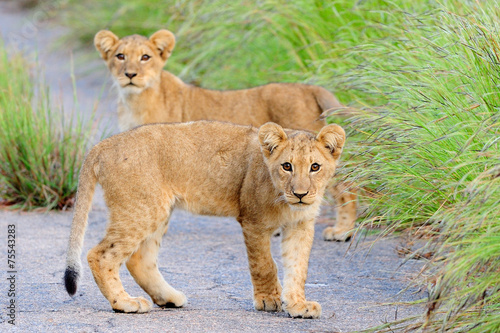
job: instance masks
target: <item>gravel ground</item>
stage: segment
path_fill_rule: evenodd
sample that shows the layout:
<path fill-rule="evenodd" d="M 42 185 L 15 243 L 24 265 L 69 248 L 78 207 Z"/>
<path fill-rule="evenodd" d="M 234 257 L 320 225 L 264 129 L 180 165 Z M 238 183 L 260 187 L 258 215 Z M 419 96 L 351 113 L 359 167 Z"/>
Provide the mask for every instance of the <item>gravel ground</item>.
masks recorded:
<path fill-rule="evenodd" d="M 101 194 L 98 190 L 90 216 L 83 254 L 84 275 L 75 298 L 68 297 L 61 282 L 65 267 L 65 256 L 72 212 L 28 213 L 0 210 L 0 332 L 155 332 L 159 331 L 186 332 L 343 332 L 359 330 L 391 320 L 421 313 L 422 307 L 383 306 L 387 301 L 419 299 L 424 295 L 411 289 L 399 294 L 420 270 L 423 262 L 411 261 L 400 267 L 403 259 L 397 256 L 395 249 L 401 239 L 387 239 L 377 242 L 369 249 L 376 236 L 368 236 L 358 243 L 331 243 L 322 241 L 321 233 L 326 224 L 320 223 L 316 226 L 316 237 L 311 256 L 306 291 L 308 299 L 318 301 L 323 307 L 323 318 L 316 320 L 290 319 L 283 313 L 268 313 L 254 311 L 252 303 L 252 290 L 243 240 L 239 224 L 234 219 L 197 216 L 177 210 L 171 218 L 169 233 L 165 236 L 159 259 L 159 267 L 169 283 L 186 294 L 188 298 L 187 306 L 180 309 L 162 309 L 155 307 L 151 313 L 138 315 L 114 313 L 94 282 L 84 256 L 87 251 L 98 243 L 104 234 L 107 214 Z M 54 96 L 68 111 L 74 108 L 70 60 L 74 52 L 68 47 L 59 47 L 56 52 L 51 46 L 65 31 L 47 21 L 38 21 L 39 12 L 26 10 L 19 11 L 7 2 L 0 2 L 0 31 L 7 44 L 16 45 L 27 54 L 35 53 Z M 106 69 L 96 53 L 75 56 L 76 93 L 79 97 L 79 110 L 88 116 L 95 107 L 98 115 L 111 133 L 117 132 L 114 98 Z M 8 225 L 15 225 L 16 244 L 15 272 L 16 327 L 8 324 L 8 295 L 10 287 L 7 260 Z M 135 283 L 124 267 L 121 274 L 125 289 L 133 296 L 146 295 Z M 273 240 L 273 254 L 281 271 L 279 237 Z M 331 223 L 331 213 L 327 208 L 319 221 Z"/>
<path fill-rule="evenodd" d="M 62 283 L 65 266 L 65 255 L 72 216 L 72 212 L 52 213 L 29 213 L 0 211 L 2 267 L 0 282 L 8 279 L 5 256 L 7 245 L 7 225 L 14 224 L 16 229 L 16 289 L 17 299 L 16 328 L 21 331 L 40 332 L 144 332 L 162 331 L 183 332 L 261 332 L 265 331 L 284 332 L 345 332 L 359 330 L 391 320 L 419 313 L 423 310 L 418 307 L 383 306 L 387 301 L 419 299 L 423 295 L 411 289 L 397 296 L 407 285 L 409 278 L 417 273 L 423 263 L 411 261 L 400 267 L 402 260 L 394 250 L 400 240 L 388 239 L 378 242 L 368 251 L 375 236 L 368 236 L 359 244 L 323 242 L 320 236 L 325 224 L 317 224 L 306 289 L 307 298 L 321 303 L 324 315 L 318 320 L 292 319 L 283 313 L 255 312 L 252 303 L 252 290 L 243 240 L 239 224 L 234 219 L 197 216 L 178 210 L 172 216 L 169 232 L 164 238 L 159 258 L 160 270 L 170 284 L 187 294 L 188 305 L 180 309 L 161 309 L 156 307 L 149 314 L 122 314 L 114 313 L 94 282 L 84 256 L 84 275 L 74 299 L 68 296 Z M 105 231 L 107 213 L 99 191 L 94 201 L 84 245 L 84 254 L 99 242 Z M 125 289 L 133 296 L 147 296 L 132 279 L 127 270 L 123 267 L 121 274 Z M 6 321 L 6 296 L 10 283 L 1 283 L 2 307 L 0 331 L 13 328 Z M 279 252 L 279 236 L 273 239 L 273 254 L 282 272 Z"/>

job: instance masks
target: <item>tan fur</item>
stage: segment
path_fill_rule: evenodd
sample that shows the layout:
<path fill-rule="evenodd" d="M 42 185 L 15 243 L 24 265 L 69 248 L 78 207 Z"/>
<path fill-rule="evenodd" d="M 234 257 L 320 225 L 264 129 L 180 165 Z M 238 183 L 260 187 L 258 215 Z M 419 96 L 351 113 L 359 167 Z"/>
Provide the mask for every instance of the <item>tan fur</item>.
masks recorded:
<path fill-rule="evenodd" d="M 314 224 L 326 186 L 333 175 L 345 141 L 345 132 L 337 125 L 327 125 L 317 135 L 303 131 L 286 130 L 274 123 L 267 123 L 258 129 L 226 123 L 201 121 L 188 123 L 147 125 L 106 139 L 92 149 L 85 160 L 80 175 L 75 212 L 68 249 L 67 270 L 76 274 L 76 280 L 81 271 L 80 257 L 85 229 L 96 182 L 101 184 L 109 211 L 109 223 L 106 234 L 102 241 L 87 254 L 88 261 L 96 282 L 114 310 L 128 312 L 148 312 L 152 304 L 142 297 L 132 298 L 125 292 L 118 275 L 120 265 L 125 262 L 135 280 L 159 306 L 184 306 L 186 297 L 167 283 L 158 271 L 157 262 L 158 249 L 173 209 L 178 207 L 200 214 L 235 217 L 241 224 L 247 251 L 254 292 L 254 305 L 257 310 L 272 311 L 284 310 L 292 317 L 319 318 L 322 309 L 318 303 L 306 300 L 304 290 L 314 231 Z M 270 241 L 273 231 L 282 227 L 282 255 L 284 270 L 284 286 L 280 284 L 275 263 L 270 253 Z M 285 171 L 284 163 L 290 163 L 291 171 Z M 320 165 L 318 172 L 310 168 L 316 163 Z"/>
<path fill-rule="evenodd" d="M 324 240 L 331 241 L 347 241 L 353 236 L 354 228 L 354 223 L 356 219 L 357 203 L 357 188 L 351 183 L 339 183 L 334 186 L 328 187 L 337 204 L 336 209 L 336 221 L 335 225 L 324 229 L 323 234 Z"/>
<path fill-rule="evenodd" d="M 329 91 L 313 85 L 275 83 L 249 89 L 240 90 L 220 91 L 205 89 L 186 84 L 169 72 L 162 70 L 175 45 L 175 37 L 170 31 L 162 30 L 155 33 L 149 38 L 137 35 L 128 36 L 120 39 L 110 31 L 103 30 L 96 34 L 94 44 L 105 61 L 117 85 L 119 93 L 119 123 L 121 130 L 126 130 L 142 124 L 170 122 L 183 122 L 201 120 L 215 120 L 232 122 L 237 124 L 258 126 L 271 121 L 287 128 L 319 131 L 325 124 L 321 117 L 323 112 L 343 107 Z M 124 60 L 117 59 L 116 54 L 124 54 Z M 151 56 L 147 61 L 140 60 L 143 55 Z M 125 73 L 137 75 L 129 78 Z"/>
<path fill-rule="evenodd" d="M 143 124 L 171 122 L 183 122 L 199 120 L 217 120 L 258 127 L 267 122 L 274 122 L 286 128 L 303 129 L 318 132 L 325 124 L 323 117 L 325 113 L 343 107 L 333 95 L 322 87 L 300 84 L 275 83 L 244 90 L 218 91 L 205 89 L 186 84 L 172 74 L 162 69 L 175 47 L 175 37 L 170 31 L 160 30 L 148 38 L 137 35 L 128 36 L 121 39 L 110 31 L 102 30 L 97 33 L 94 40 L 95 46 L 108 66 L 119 92 L 118 109 L 119 127 L 124 131 Z M 350 232 L 354 227 L 356 216 L 356 205 L 350 194 L 336 190 L 338 200 L 353 203 L 349 205 L 340 205 L 341 215 L 350 217 L 349 221 L 342 220 L 343 227 L 334 229 L 325 240 L 347 240 L 346 232 Z M 149 55 L 149 59 L 145 61 L 141 60 L 142 55 Z M 124 56 L 123 61 L 117 58 L 118 53 Z M 125 75 L 137 75 L 130 78 Z"/>

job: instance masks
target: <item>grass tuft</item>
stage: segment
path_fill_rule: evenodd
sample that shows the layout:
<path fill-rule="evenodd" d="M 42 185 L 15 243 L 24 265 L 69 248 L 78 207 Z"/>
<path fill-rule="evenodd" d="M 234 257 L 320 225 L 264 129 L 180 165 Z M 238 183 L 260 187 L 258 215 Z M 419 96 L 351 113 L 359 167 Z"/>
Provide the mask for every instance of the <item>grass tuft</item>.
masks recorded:
<path fill-rule="evenodd" d="M 4 204 L 28 210 L 41 207 L 48 209 L 65 209 L 73 205 L 77 186 L 78 173 L 86 150 L 89 146 L 92 130 L 91 125 L 72 115 L 65 120 L 64 110 L 55 108 L 50 101 L 48 89 L 42 84 L 33 83 L 37 80 L 30 75 L 30 67 L 20 55 L 9 57 L 4 47 L 0 45 L 0 197 Z"/>
<path fill-rule="evenodd" d="M 434 236 L 431 242 L 439 248 L 429 266 L 433 276 L 429 279 L 426 312 L 419 323 L 402 325 L 409 330 L 487 332 L 500 331 L 500 297 L 498 293 L 500 265 L 500 176 L 500 96 L 499 83 L 500 63 L 498 56 L 500 13 L 493 2 L 471 4 L 467 7 L 452 3 L 431 12 L 414 15 L 405 14 L 400 24 L 402 35 L 359 46 L 350 52 L 362 59 L 363 64 L 345 73 L 338 81 L 349 82 L 360 103 L 354 117 L 350 119 L 352 133 L 358 133 L 359 140 L 351 147 L 355 157 L 346 170 L 348 178 L 377 192 L 378 196 L 367 198 L 370 206 L 365 223 L 373 222 L 388 225 L 387 232 L 397 229 L 411 230 Z M 333 79 L 325 75 L 318 78 L 319 82 Z"/>

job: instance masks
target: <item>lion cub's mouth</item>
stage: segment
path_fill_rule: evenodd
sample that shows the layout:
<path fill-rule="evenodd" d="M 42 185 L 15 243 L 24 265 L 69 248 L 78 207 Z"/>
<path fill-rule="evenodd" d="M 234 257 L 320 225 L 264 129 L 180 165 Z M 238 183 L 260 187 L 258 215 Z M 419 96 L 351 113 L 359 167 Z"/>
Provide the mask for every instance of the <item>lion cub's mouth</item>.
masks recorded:
<path fill-rule="evenodd" d="M 123 83 L 122 88 L 126 89 L 125 88 L 135 89 L 134 90 L 137 88 L 138 89 L 142 88 L 140 86 L 133 82 L 129 82 L 124 84 Z"/>
<path fill-rule="evenodd" d="M 299 201 L 299 202 L 292 203 L 292 205 L 298 207 L 303 207 L 308 206 L 311 204 L 303 201 Z"/>
<path fill-rule="evenodd" d="M 310 203 L 306 203 L 302 201 L 294 203 L 289 204 L 291 205 L 289 206 L 294 210 L 298 211 L 307 210 L 311 204 Z"/>

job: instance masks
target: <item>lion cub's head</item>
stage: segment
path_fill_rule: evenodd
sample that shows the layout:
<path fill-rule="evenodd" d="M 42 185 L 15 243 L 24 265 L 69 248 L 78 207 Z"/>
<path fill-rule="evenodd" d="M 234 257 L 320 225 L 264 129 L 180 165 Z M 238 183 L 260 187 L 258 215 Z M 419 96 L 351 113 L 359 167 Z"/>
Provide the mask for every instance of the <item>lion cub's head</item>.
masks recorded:
<path fill-rule="evenodd" d="M 126 93 L 139 93 L 144 89 L 153 85 L 160 77 L 161 72 L 175 45 L 175 37 L 170 31 L 164 30 L 160 30 L 153 34 L 149 39 L 139 35 L 132 35 L 120 39 L 110 31 L 102 30 L 95 35 L 94 44 L 96 48 L 106 62 L 110 71 L 119 87 Z"/>
<path fill-rule="evenodd" d="M 336 166 L 343 148 L 345 140 L 345 131 L 339 126 L 334 124 L 326 126 L 316 135 L 302 131 L 286 131 L 276 123 L 267 123 L 259 128 L 259 138 L 261 149 L 270 172 L 274 186 L 283 193 L 282 199 L 293 208 L 302 210 L 315 203 L 323 196 L 326 185 L 335 172 Z"/>

